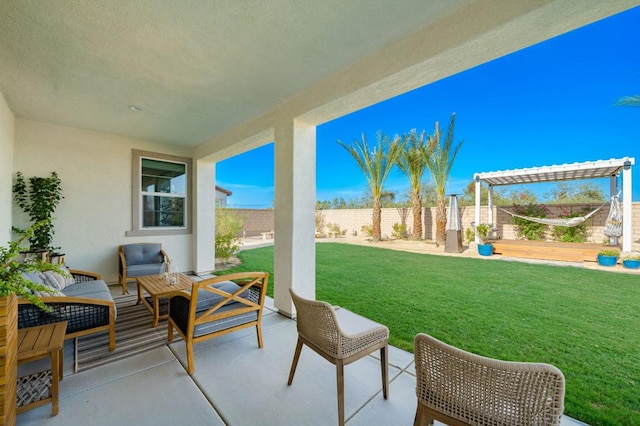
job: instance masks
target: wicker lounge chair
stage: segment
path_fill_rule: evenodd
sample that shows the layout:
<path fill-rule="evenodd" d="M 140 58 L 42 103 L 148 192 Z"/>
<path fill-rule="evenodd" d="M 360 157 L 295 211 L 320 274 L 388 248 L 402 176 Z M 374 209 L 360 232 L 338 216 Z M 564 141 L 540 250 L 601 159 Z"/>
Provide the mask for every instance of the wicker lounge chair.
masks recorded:
<path fill-rule="evenodd" d="M 263 347 L 261 324 L 262 314 L 268 283 L 268 273 L 260 272 L 242 272 L 207 279 L 193 284 L 190 292 L 183 291 L 170 294 L 169 305 L 168 340 L 172 341 L 174 327 L 186 342 L 188 373 L 193 374 L 194 370 L 193 347 L 195 343 L 249 327 L 256 327 L 259 348 Z"/>
<path fill-rule="evenodd" d="M 432 425 L 434 419 L 449 425 L 560 425 L 564 404 L 565 382 L 562 372 L 552 365 L 540 363 L 508 362 L 484 357 L 467 352 L 446 344 L 426 334 L 419 334 L 415 337 L 414 344 L 418 405 L 414 425 Z"/>
<path fill-rule="evenodd" d="M 387 327 L 353 313 L 343 308 L 335 308 L 326 302 L 303 299 L 290 289 L 291 295 L 297 311 L 297 321 L 298 339 L 288 381 L 288 386 L 292 384 L 293 379 L 303 344 L 307 346 L 336 366 L 338 402 L 338 419 L 340 425 L 344 425 L 344 366 L 349 364 L 379 349 L 382 375 L 382 387 L 384 400 L 388 398 L 388 341 L 389 331 Z"/>

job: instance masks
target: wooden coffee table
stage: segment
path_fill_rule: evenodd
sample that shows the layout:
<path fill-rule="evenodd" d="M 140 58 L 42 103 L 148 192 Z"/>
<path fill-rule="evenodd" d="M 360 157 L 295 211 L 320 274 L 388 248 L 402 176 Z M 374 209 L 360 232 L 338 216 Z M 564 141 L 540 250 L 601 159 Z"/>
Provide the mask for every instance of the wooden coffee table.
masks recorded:
<path fill-rule="evenodd" d="M 177 274 L 177 280 L 176 284 L 170 284 L 164 280 L 161 276 L 157 275 L 142 276 L 136 278 L 138 297 L 137 303 L 143 303 L 152 314 L 153 318 L 152 327 L 156 327 L 160 318 L 168 318 L 168 294 L 181 290 L 190 289 L 194 281 L 184 274 Z M 143 297 L 142 292 L 143 289 L 149 296 Z"/>

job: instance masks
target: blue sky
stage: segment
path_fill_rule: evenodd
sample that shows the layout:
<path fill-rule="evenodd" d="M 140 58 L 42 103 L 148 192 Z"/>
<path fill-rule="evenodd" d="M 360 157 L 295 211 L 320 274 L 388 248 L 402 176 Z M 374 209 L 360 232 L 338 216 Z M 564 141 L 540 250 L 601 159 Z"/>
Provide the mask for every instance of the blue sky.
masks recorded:
<path fill-rule="evenodd" d="M 640 94 L 640 6 L 628 11 L 541 43 L 324 124 L 317 127 L 317 200 L 361 197 L 367 189 L 366 180 L 350 154 L 335 141 L 341 140 L 350 144 L 364 133 L 371 144 L 379 130 L 390 136 L 406 133 L 413 128 L 431 133 L 437 120 L 442 130 L 447 127 L 452 113 L 456 113 L 455 141 L 463 141 L 463 145 L 455 161 L 447 187 L 447 193 L 461 193 L 476 172 L 482 172 L 635 156 L 636 162 L 633 172 L 633 201 L 640 201 L 640 108 L 614 106 L 620 97 Z M 234 192 L 228 201 L 230 206 L 242 208 L 264 208 L 273 206 L 273 143 L 218 163 L 216 173 L 216 184 Z M 408 187 L 407 179 L 399 172 L 392 172 L 384 188 L 401 193 Z M 608 195 L 608 179 L 594 180 Z M 535 186 L 505 188 L 538 190 Z M 250 171 L 245 164 L 253 164 Z"/>

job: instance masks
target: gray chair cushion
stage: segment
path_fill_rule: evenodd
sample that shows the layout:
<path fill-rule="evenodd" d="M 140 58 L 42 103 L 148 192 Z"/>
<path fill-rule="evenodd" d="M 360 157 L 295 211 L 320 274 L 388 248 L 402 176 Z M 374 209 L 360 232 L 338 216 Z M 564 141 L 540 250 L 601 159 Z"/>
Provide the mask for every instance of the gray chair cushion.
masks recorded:
<path fill-rule="evenodd" d="M 161 244 L 146 243 L 144 244 L 128 244 L 123 247 L 123 252 L 125 257 L 128 270 L 131 265 L 157 264 L 162 263 L 163 259 L 161 252 Z"/>
<path fill-rule="evenodd" d="M 130 278 L 142 276 L 153 275 L 159 274 L 161 271 L 163 263 L 155 263 L 153 264 L 147 264 L 131 265 L 127 264 L 127 276 Z"/>
<path fill-rule="evenodd" d="M 204 290 L 200 289 L 198 292 L 198 298 L 196 308 L 196 313 L 204 311 L 221 302 L 224 298 L 223 296 Z M 210 286 L 226 292 L 228 293 L 232 293 L 238 290 L 241 287 L 231 281 L 225 281 Z M 232 301 L 228 303 L 239 303 Z"/>
<path fill-rule="evenodd" d="M 236 315 L 216 321 L 197 325 L 194 329 L 194 337 L 198 337 L 204 335 L 229 328 L 237 325 L 244 324 L 257 320 L 258 316 L 258 312 L 254 311 L 243 314 Z M 236 308 L 241 304 L 237 302 L 232 302 L 217 310 L 216 313 L 220 313 Z"/>

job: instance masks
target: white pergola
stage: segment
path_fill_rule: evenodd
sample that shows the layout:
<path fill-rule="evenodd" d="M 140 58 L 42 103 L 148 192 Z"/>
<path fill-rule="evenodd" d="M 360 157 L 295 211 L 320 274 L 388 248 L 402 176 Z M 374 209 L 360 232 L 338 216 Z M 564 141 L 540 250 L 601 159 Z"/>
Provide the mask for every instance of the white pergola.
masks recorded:
<path fill-rule="evenodd" d="M 484 181 L 488 186 L 488 222 L 494 225 L 493 214 L 493 187 L 510 185 L 601 178 L 610 178 L 610 195 L 613 196 L 619 192 L 617 176 L 622 172 L 623 238 L 622 251 L 631 251 L 632 237 L 632 167 L 635 163 L 635 157 L 625 157 L 620 159 L 601 160 L 589 162 L 555 165 L 492 172 L 474 173 L 474 179 L 476 184 L 475 191 L 475 215 L 474 219 L 476 224 L 480 224 L 480 212 L 481 186 Z"/>

